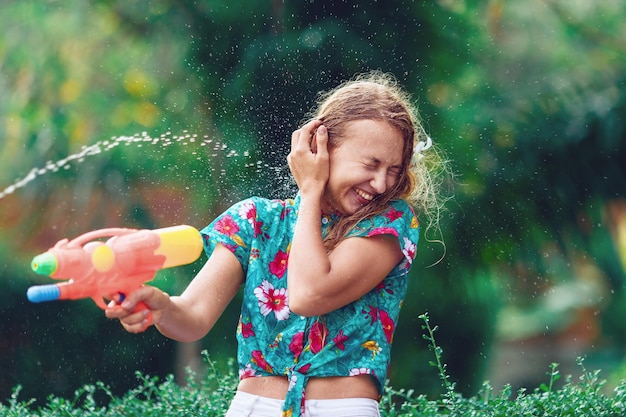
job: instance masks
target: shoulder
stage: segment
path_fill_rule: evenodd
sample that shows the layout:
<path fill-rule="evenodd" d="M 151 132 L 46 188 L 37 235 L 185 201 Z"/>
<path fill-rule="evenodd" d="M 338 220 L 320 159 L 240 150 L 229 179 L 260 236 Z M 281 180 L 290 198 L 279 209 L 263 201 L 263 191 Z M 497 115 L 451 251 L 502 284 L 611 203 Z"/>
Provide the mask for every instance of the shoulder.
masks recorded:
<path fill-rule="evenodd" d="M 245 218 L 249 218 L 251 213 L 260 213 L 281 211 L 288 210 L 292 210 L 295 208 L 295 204 L 294 200 L 290 199 L 281 200 L 277 199 L 270 199 L 256 196 L 252 196 L 236 203 L 227 209 L 225 213 L 232 214 L 238 213 Z"/>
<path fill-rule="evenodd" d="M 405 222 L 408 222 L 410 226 L 415 228 L 419 227 L 418 221 L 414 210 L 410 204 L 404 200 L 393 200 L 388 207 L 381 215 L 392 221 L 399 219 Z"/>
<path fill-rule="evenodd" d="M 252 234 L 254 238 L 261 234 L 270 233 L 275 235 L 275 229 L 286 223 L 292 222 L 295 217 L 296 209 L 294 204 L 294 200 L 286 200 L 270 199 L 259 197 L 250 197 L 234 204 L 215 219 L 206 229 L 229 234 L 237 233 L 242 236 Z"/>
<path fill-rule="evenodd" d="M 382 235 L 389 235 L 394 236 L 397 240 L 404 257 L 404 261 L 399 264 L 390 275 L 395 276 L 396 274 L 403 275 L 408 272 L 416 255 L 419 238 L 419 224 L 414 210 L 405 200 L 394 200 L 387 209 L 380 214 L 374 217 L 372 226 L 367 234 L 368 237 Z"/>
<path fill-rule="evenodd" d="M 397 237 L 406 236 L 411 240 L 417 242 L 417 237 L 419 233 L 419 224 L 415 213 L 412 207 L 404 200 L 393 200 L 387 208 L 380 213 L 368 219 L 361 220 L 354 229 L 352 235 L 371 236 L 383 234 L 391 234 Z"/>
<path fill-rule="evenodd" d="M 256 196 L 252 196 L 238 203 L 240 205 L 253 205 L 259 208 L 270 210 L 280 210 L 288 208 L 294 208 L 296 205 L 296 200 L 292 199 L 270 199 L 262 197 Z"/>

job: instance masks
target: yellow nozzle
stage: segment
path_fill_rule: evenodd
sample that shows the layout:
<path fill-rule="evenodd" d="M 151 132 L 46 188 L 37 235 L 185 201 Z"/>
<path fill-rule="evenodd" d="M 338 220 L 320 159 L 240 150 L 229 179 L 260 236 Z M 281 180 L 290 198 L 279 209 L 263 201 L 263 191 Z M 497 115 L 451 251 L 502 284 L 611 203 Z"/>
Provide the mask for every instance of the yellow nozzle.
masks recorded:
<path fill-rule="evenodd" d="M 156 255 L 163 255 L 167 257 L 162 268 L 182 265 L 191 263 L 198 259 L 202 252 L 203 248 L 203 240 L 198 230 L 190 226 L 183 225 L 154 230 L 160 237 L 161 243 L 155 252 Z"/>

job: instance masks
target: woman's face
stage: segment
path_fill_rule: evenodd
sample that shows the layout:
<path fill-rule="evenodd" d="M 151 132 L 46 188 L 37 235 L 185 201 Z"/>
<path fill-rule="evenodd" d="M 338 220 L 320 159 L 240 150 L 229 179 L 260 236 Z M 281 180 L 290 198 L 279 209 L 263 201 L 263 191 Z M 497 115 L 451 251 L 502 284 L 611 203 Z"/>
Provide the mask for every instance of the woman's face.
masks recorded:
<path fill-rule="evenodd" d="M 351 215 L 363 206 L 368 204 L 378 196 L 393 187 L 400 177 L 403 151 L 403 138 L 401 132 L 386 122 L 374 120 L 365 119 L 350 122 L 344 127 L 342 138 L 336 138 L 338 145 L 329 150 L 330 164 L 330 174 L 322 202 L 323 210 L 331 212 L 336 211 L 345 215 Z"/>

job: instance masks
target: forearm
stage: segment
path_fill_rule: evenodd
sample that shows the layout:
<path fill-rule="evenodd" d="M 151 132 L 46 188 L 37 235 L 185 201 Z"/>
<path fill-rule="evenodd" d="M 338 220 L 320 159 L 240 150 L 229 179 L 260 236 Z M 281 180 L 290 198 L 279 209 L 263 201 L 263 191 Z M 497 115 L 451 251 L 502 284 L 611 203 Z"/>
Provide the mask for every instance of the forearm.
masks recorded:
<path fill-rule="evenodd" d="M 182 342 L 190 342 L 198 340 L 205 336 L 214 325 L 214 321 L 210 323 L 200 317 L 195 312 L 192 306 L 181 296 L 171 296 L 168 307 L 162 311 L 159 320 L 155 323 L 155 327 L 165 336 L 174 340 Z"/>
<path fill-rule="evenodd" d="M 236 294 L 244 279 L 242 268 L 232 253 L 222 245 L 218 245 L 210 258 L 186 289 L 180 296 L 169 297 L 167 306 L 162 309 L 160 317 L 154 319 L 156 326 L 163 335 L 178 341 L 188 342 L 197 340 L 205 336 L 212 328 Z"/>

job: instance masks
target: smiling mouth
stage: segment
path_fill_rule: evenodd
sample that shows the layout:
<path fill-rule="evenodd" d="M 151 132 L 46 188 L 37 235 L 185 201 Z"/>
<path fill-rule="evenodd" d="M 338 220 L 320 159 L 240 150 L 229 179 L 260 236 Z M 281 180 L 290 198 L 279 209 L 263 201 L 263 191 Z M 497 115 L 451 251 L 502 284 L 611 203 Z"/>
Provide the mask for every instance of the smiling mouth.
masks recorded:
<path fill-rule="evenodd" d="M 358 195 L 365 200 L 370 201 L 371 201 L 374 199 L 374 195 L 367 193 L 362 190 L 358 189 L 355 189 L 356 194 Z"/>

